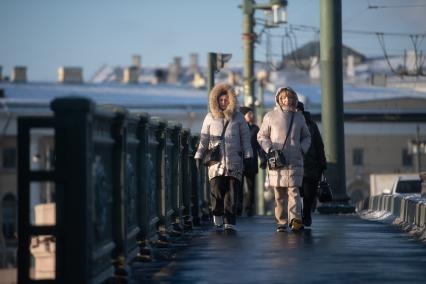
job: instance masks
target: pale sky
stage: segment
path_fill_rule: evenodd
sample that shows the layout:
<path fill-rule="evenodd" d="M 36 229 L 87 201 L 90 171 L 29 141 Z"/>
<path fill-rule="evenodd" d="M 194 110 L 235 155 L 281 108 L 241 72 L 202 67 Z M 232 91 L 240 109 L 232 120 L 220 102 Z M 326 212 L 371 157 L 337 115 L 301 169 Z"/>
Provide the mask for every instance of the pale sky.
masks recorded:
<path fill-rule="evenodd" d="M 30 81 L 57 81 L 57 68 L 62 65 L 83 67 L 85 80 L 92 76 L 102 64 L 126 66 L 130 65 L 132 54 L 142 55 L 142 66 L 167 66 L 175 56 L 182 56 L 184 65 L 188 64 L 190 53 L 199 53 L 200 65 L 205 65 L 206 55 L 208 51 L 232 53 L 233 57 L 230 64 L 242 65 L 243 52 L 241 35 L 242 31 L 242 12 L 238 7 L 243 0 L 71 0 L 0 0 L 0 64 L 3 68 L 3 75 L 9 75 L 13 66 L 23 65 L 28 67 L 28 76 Z M 383 55 L 377 38 L 373 35 L 346 33 L 345 30 L 402 33 L 426 33 L 426 1 L 420 0 L 342 0 L 343 43 L 368 56 Z M 319 27 L 319 0 L 289 0 L 288 12 L 289 24 Z M 409 37 L 384 36 L 389 53 L 399 55 L 412 47 Z M 298 46 L 315 39 L 315 32 L 311 31 L 296 32 Z M 265 39 L 261 44 L 256 46 L 256 60 L 265 60 Z M 276 35 L 283 35 L 287 24 L 270 32 Z M 280 43 L 273 41 L 273 53 L 281 53 Z M 387 6 L 379 9 L 368 9 L 368 5 Z M 255 18 L 263 18 L 263 13 L 257 10 Z M 421 48 L 426 55 L 426 43 L 422 42 Z M 256 33 L 261 30 L 260 23 L 256 28 Z M 257 4 L 269 2 L 257 0 Z"/>

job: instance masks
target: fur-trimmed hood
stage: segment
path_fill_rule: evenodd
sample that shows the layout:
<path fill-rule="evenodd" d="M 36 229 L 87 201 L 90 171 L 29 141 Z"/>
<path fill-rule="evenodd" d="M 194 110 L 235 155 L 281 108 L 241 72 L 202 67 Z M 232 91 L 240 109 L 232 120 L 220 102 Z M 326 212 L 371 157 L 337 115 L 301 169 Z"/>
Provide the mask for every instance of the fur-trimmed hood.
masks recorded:
<path fill-rule="evenodd" d="M 280 108 L 280 107 L 279 100 L 279 94 L 282 90 L 286 88 L 287 87 L 281 87 L 280 89 L 279 87 L 275 94 L 275 103 L 277 108 Z M 296 98 L 293 102 L 293 105 L 289 107 L 291 107 L 293 109 L 297 108 L 298 101 L 298 97 L 296 92 L 293 90 L 296 96 Z M 284 109 L 285 108 L 281 108 L 282 109 Z"/>
<path fill-rule="evenodd" d="M 233 117 L 234 113 L 238 110 L 238 102 L 236 97 L 236 93 L 234 89 L 231 85 L 222 83 L 220 84 L 216 84 L 210 93 L 209 98 L 209 105 L 210 111 L 214 119 L 225 118 L 229 120 Z M 223 111 L 220 109 L 218 101 L 219 96 L 224 93 L 228 94 L 229 100 L 229 104 L 227 108 Z"/>

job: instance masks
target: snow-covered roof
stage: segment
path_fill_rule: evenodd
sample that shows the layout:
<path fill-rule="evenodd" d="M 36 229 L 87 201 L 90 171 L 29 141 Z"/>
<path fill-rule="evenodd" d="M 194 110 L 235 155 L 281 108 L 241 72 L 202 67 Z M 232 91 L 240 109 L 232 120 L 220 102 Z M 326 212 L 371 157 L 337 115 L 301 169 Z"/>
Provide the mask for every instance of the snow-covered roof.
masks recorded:
<path fill-rule="evenodd" d="M 54 98 L 71 95 L 85 96 L 92 99 L 98 104 L 116 104 L 132 109 L 179 109 L 206 110 L 207 102 L 207 95 L 206 90 L 195 89 L 189 86 L 161 84 L 157 85 L 146 84 L 128 85 L 115 83 L 101 84 L 82 84 L 76 85 L 52 83 L 35 83 L 15 84 L 2 82 L 0 86 L 4 94 L 4 98 L 0 98 L 0 106 L 8 107 L 9 111 L 18 112 L 24 109 L 37 107 L 48 111 L 50 103 Z M 344 85 L 344 103 L 403 98 L 411 98 L 426 99 L 426 93 L 419 92 L 411 90 L 368 86 L 364 87 L 349 85 Z M 321 87 L 317 84 L 295 84 L 291 86 L 307 104 L 314 109 L 319 109 L 321 101 Z M 265 92 L 265 108 L 273 107 L 275 103 L 273 92 Z M 239 101 L 244 101 L 240 96 Z"/>

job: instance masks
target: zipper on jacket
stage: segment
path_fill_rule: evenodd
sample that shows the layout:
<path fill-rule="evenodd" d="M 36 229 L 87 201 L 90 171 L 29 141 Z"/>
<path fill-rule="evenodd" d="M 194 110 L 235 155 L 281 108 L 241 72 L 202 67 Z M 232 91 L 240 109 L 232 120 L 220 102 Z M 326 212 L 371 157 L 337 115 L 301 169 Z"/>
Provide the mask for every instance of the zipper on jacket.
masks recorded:
<path fill-rule="evenodd" d="M 227 171 L 227 167 L 226 150 L 226 142 L 225 144 L 226 129 L 223 136 L 223 144 L 224 160 L 225 162 L 223 175 L 225 175 L 226 169 Z M 225 119 L 223 119 L 222 121 L 223 129 L 225 126 Z"/>

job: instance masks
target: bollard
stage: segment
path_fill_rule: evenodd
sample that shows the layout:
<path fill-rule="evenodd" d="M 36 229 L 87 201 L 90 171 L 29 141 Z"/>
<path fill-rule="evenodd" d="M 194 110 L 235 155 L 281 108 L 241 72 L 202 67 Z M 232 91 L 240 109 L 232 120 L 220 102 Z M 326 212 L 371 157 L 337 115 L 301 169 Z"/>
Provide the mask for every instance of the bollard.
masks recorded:
<path fill-rule="evenodd" d="M 395 197 L 391 196 L 389 199 L 389 212 L 393 215 L 395 216 Z"/>
<path fill-rule="evenodd" d="M 153 257 L 152 247 L 149 242 L 153 241 L 156 236 L 158 219 L 156 211 L 156 197 L 152 198 L 156 191 L 157 186 L 156 169 L 156 157 L 151 154 L 156 151 L 158 143 L 154 134 L 154 130 L 156 126 L 150 123 L 149 115 L 145 113 L 138 114 L 139 119 L 137 127 L 137 139 L 139 143 L 137 150 L 138 180 L 137 178 L 138 188 L 138 202 L 141 206 L 138 206 L 139 225 L 141 229 L 138 239 L 139 245 L 139 251 L 136 260 L 139 261 L 151 261 Z"/>
<path fill-rule="evenodd" d="M 47 235 L 46 242 L 50 249 L 49 260 L 52 264 L 55 280 L 59 283 L 102 283 L 111 281 L 124 282 L 128 280 L 127 264 L 129 260 L 150 261 L 153 255 L 150 243 L 154 242 L 159 246 L 168 245 L 168 232 L 182 231 L 182 225 L 192 225 L 192 214 L 200 219 L 200 186 L 193 157 L 197 137 L 191 137 L 189 130 L 183 131 L 181 124 L 170 124 L 160 119 L 150 119 L 147 114 L 131 115 L 122 107 L 107 105 L 97 108 L 91 99 L 79 97 L 67 97 L 54 100 L 51 105 L 55 117 L 20 119 L 18 140 L 20 157 L 18 171 L 20 179 L 18 183 L 20 197 L 19 224 L 18 278 L 20 283 L 28 282 L 30 274 L 30 245 L 33 236 Z M 53 170 L 36 172 L 29 170 L 29 129 L 38 127 L 55 129 L 55 165 Z M 29 184 L 32 180 L 53 182 L 55 186 L 55 198 L 49 210 L 56 213 L 54 224 L 39 226 L 30 224 L 28 206 L 21 206 L 29 203 Z M 45 251 L 33 249 L 33 253 L 40 256 Z M 43 208 L 37 207 L 37 213 Z M 51 218 L 55 213 L 49 213 Z"/>
<path fill-rule="evenodd" d="M 420 173 L 421 183 L 421 196 L 424 198 L 426 198 L 426 172 L 422 172 Z"/>
<path fill-rule="evenodd" d="M 182 191 L 183 193 L 182 184 L 182 171 L 181 164 L 182 154 L 181 137 L 182 125 L 179 123 L 170 123 L 167 131 L 169 136 L 172 143 L 171 149 L 168 153 L 169 164 L 171 169 L 172 174 L 171 179 L 171 188 L 170 186 L 171 193 L 172 209 L 173 211 L 171 236 L 176 237 L 181 236 L 183 232 L 183 204 Z"/>
<path fill-rule="evenodd" d="M 105 105 L 99 107 L 97 112 L 103 111 L 113 113 L 114 117 L 111 126 L 111 131 L 114 142 L 112 149 L 112 158 L 111 162 L 112 172 L 112 210 L 112 232 L 115 244 L 115 248 L 112 253 L 113 263 L 115 267 L 115 274 L 114 278 L 117 280 L 121 279 L 126 280 L 128 275 L 128 273 L 125 268 L 126 264 L 127 250 L 126 237 L 126 203 L 125 188 L 127 184 L 125 177 L 126 175 L 126 134 L 127 112 L 124 108 L 111 105 Z M 103 147 L 101 143 L 95 146 L 98 147 Z"/>
<path fill-rule="evenodd" d="M 171 178 L 168 159 L 167 158 L 167 148 L 171 143 L 167 136 L 167 121 L 154 117 L 151 119 L 156 122 L 157 126 L 156 133 L 156 137 L 158 142 L 158 146 L 156 152 L 158 164 L 157 165 L 157 178 L 158 182 L 157 195 L 158 212 L 159 216 L 158 239 L 155 243 L 157 247 L 165 247 L 169 246 L 169 235 L 171 224 L 171 219 L 174 212 L 171 207 L 170 178 Z"/>
<path fill-rule="evenodd" d="M 420 205 L 420 209 L 419 226 L 423 229 L 425 229 L 426 225 L 426 203 L 421 203 Z"/>
<path fill-rule="evenodd" d="M 50 104 L 55 116 L 56 176 L 57 220 L 59 229 L 62 233 L 62 237 L 57 243 L 57 252 L 61 259 L 57 259 L 56 274 L 59 283 L 93 283 L 105 281 L 113 276 L 113 267 L 111 263 L 111 255 L 116 246 L 114 240 L 111 221 L 113 216 L 112 203 L 113 194 L 112 189 L 113 182 L 112 161 L 112 148 L 115 142 L 111 135 L 111 127 L 114 114 L 110 113 L 95 113 L 95 105 L 91 100 L 77 97 L 69 97 L 55 100 Z"/>
<path fill-rule="evenodd" d="M 417 203 L 414 200 L 406 198 L 407 204 L 407 209 L 406 222 L 410 225 L 415 224 L 416 211 L 416 207 Z"/>
<path fill-rule="evenodd" d="M 122 174 L 124 190 L 123 191 L 124 197 L 123 201 L 124 207 L 124 219 L 123 217 L 125 232 L 125 247 L 126 259 L 129 260 L 133 259 L 138 254 L 138 236 L 140 232 L 140 225 L 138 212 L 140 212 L 139 208 L 141 204 L 138 196 L 140 172 L 138 160 L 138 149 L 140 142 L 138 138 L 138 128 L 139 116 L 127 114 L 127 124 L 125 124 L 125 128 L 121 129 L 121 134 L 124 138 L 124 145 L 122 157 L 124 174 Z"/>
<path fill-rule="evenodd" d="M 189 170 L 191 177 L 191 183 L 192 187 L 191 192 L 191 214 L 193 218 L 193 224 L 197 226 L 201 224 L 201 215 L 200 198 L 201 184 L 205 166 L 200 166 L 199 173 L 196 167 L 194 157 L 197 147 L 199 140 L 199 136 L 195 135 L 190 137 L 191 150 L 193 150 L 189 152 Z"/>
<path fill-rule="evenodd" d="M 147 218 L 146 231 L 150 242 L 153 242 L 157 240 L 158 236 L 157 234 L 160 226 L 161 206 L 160 202 L 161 198 L 160 190 L 161 190 L 161 159 L 160 152 L 161 155 L 159 138 L 158 136 L 159 120 L 155 118 L 151 118 L 148 124 L 147 134 L 148 134 L 148 150 L 146 154 L 145 167 L 144 178 L 148 186 L 146 192 L 146 202 L 148 203 Z"/>
<path fill-rule="evenodd" d="M 190 208 L 191 210 L 191 198 L 192 182 L 190 170 L 190 160 L 189 153 L 192 152 L 192 147 L 190 142 L 190 138 L 191 134 L 189 129 L 183 129 L 181 137 L 182 153 L 181 166 L 182 172 L 181 170 L 182 180 L 182 209 L 183 227 L 188 230 L 192 228 L 192 218 Z"/>

